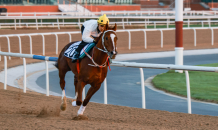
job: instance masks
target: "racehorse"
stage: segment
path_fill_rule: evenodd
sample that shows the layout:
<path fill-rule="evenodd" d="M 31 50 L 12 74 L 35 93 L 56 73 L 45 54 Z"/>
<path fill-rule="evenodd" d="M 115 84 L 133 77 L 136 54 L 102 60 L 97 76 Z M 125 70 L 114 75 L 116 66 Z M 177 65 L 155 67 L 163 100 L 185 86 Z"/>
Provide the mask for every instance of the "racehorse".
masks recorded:
<path fill-rule="evenodd" d="M 116 47 L 118 38 L 115 32 L 117 27 L 116 25 L 112 28 L 107 25 L 106 23 L 104 31 L 99 37 L 95 38 L 96 43 L 97 43 L 90 53 L 86 53 L 87 56 L 80 60 L 77 60 L 77 63 L 72 63 L 72 59 L 68 58 L 64 55 L 64 53 L 68 47 L 74 43 L 76 42 L 72 42 L 66 45 L 62 50 L 60 54 L 57 62 L 55 66 L 59 69 L 60 86 L 62 90 L 62 97 L 61 110 L 65 110 L 67 105 L 66 101 L 65 90 L 65 82 L 64 77 L 65 79 L 65 75 L 68 71 L 72 71 L 74 73 L 74 77 L 75 95 L 76 101 L 72 101 L 72 105 L 75 106 L 80 106 L 80 110 L 79 108 L 77 115 L 83 115 L 83 113 L 88 103 L 91 98 L 99 89 L 107 74 L 109 63 L 108 58 L 114 59 L 117 53 Z M 87 94 L 83 102 L 82 101 L 82 91 L 86 84 L 90 84 L 91 86 L 87 93 Z"/>

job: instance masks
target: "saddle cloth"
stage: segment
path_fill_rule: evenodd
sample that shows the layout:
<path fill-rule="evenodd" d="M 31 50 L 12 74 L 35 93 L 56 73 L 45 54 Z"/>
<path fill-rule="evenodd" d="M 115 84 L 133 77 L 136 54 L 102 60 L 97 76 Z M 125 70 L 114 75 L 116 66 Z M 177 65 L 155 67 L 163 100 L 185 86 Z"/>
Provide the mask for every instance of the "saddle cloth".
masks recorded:
<path fill-rule="evenodd" d="M 82 41 L 77 41 L 79 42 L 74 43 L 65 51 L 64 55 L 69 58 L 74 59 L 78 59 L 76 58 L 75 57 L 76 53 L 77 54 L 76 50 L 81 42 Z M 88 43 L 88 44 L 84 46 L 84 47 L 80 52 L 79 60 L 80 59 L 82 59 L 86 54 L 85 53 L 86 51 L 88 53 L 95 45 L 95 43 Z M 85 52 L 84 51 L 85 49 Z"/>

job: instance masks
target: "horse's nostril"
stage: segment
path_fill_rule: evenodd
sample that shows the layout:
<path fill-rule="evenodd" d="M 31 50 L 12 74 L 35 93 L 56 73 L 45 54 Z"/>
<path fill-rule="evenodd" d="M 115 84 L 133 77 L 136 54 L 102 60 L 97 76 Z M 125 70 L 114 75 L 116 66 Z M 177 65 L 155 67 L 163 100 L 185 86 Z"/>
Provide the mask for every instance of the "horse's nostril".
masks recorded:
<path fill-rule="evenodd" d="M 111 53 L 110 51 L 111 55 L 116 55 L 118 53 L 115 51 L 111 51 Z"/>

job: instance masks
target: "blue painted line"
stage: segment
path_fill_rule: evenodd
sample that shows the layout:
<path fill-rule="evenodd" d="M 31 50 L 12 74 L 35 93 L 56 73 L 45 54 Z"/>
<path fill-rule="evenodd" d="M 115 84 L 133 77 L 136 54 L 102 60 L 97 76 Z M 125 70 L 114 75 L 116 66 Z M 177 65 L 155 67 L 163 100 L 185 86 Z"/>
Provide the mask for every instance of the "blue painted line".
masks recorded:
<path fill-rule="evenodd" d="M 47 56 L 34 55 L 33 54 L 33 59 L 44 60 L 45 60 L 45 57 Z M 57 61 L 58 59 L 58 57 L 50 57 L 49 56 L 48 61 Z"/>

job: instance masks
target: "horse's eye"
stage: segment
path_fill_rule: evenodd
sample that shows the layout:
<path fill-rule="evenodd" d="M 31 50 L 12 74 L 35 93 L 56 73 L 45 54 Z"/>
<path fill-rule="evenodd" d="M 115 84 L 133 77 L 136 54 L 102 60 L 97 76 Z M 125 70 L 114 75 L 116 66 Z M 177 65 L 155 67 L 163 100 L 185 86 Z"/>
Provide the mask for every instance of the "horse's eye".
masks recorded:
<path fill-rule="evenodd" d="M 106 40 L 108 40 L 108 37 L 106 37 Z"/>

